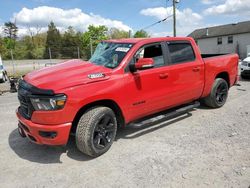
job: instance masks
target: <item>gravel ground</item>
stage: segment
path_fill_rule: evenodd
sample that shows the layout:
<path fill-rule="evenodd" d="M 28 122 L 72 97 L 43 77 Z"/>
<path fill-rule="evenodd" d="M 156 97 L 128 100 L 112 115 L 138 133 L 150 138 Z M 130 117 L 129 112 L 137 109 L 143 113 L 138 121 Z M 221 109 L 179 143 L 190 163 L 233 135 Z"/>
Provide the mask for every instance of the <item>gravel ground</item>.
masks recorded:
<path fill-rule="evenodd" d="M 230 91 L 230 95 L 225 106 L 219 109 L 209 109 L 203 106 L 183 116 L 150 126 L 138 128 L 130 126 L 118 132 L 117 138 L 112 147 L 107 153 L 97 159 L 92 159 L 78 152 L 74 144 L 74 139 L 70 140 L 67 146 L 58 147 L 40 146 L 31 143 L 26 139 L 19 137 L 17 129 L 17 120 L 14 113 L 18 103 L 16 94 L 5 93 L 0 96 L 0 119 L 1 136 L 0 147 L 1 152 L 0 159 L 0 177 L 1 187 L 100 187 L 237 187 L 248 188 L 250 183 L 250 81 L 240 81 L 241 86 L 233 87 Z"/>

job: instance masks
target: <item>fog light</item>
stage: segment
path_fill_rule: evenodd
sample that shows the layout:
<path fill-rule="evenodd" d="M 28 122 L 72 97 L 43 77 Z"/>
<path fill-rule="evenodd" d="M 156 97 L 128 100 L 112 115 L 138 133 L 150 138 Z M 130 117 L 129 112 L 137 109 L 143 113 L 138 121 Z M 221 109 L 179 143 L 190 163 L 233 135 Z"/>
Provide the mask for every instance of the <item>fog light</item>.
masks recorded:
<path fill-rule="evenodd" d="M 57 133 L 55 132 L 49 132 L 43 131 L 39 131 L 39 135 L 45 138 L 51 138 L 52 139 L 56 137 L 57 135 Z"/>

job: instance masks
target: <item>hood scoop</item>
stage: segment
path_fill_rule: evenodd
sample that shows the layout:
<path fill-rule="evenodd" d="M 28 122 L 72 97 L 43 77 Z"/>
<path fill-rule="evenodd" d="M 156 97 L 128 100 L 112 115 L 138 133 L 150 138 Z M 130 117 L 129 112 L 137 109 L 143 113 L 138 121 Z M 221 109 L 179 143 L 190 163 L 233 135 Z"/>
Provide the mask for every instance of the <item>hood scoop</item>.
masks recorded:
<path fill-rule="evenodd" d="M 95 74 L 90 74 L 89 73 L 88 78 L 92 79 L 103 78 L 105 77 L 105 74 L 101 73 L 93 73 Z"/>

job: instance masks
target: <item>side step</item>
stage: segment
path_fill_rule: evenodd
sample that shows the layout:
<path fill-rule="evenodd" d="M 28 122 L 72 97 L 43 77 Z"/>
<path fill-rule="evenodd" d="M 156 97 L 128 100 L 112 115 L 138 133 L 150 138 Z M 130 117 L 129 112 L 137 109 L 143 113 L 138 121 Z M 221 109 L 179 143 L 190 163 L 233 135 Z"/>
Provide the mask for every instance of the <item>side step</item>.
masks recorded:
<path fill-rule="evenodd" d="M 144 118 L 138 121 L 130 123 L 129 126 L 138 127 L 140 127 L 150 125 L 153 123 L 157 123 L 162 122 L 169 119 L 176 117 L 180 115 L 182 115 L 200 106 L 200 102 L 196 101 L 194 103 L 188 104 L 184 106 L 178 107 L 166 111 L 164 112 L 166 113 L 162 112 L 150 117 Z"/>

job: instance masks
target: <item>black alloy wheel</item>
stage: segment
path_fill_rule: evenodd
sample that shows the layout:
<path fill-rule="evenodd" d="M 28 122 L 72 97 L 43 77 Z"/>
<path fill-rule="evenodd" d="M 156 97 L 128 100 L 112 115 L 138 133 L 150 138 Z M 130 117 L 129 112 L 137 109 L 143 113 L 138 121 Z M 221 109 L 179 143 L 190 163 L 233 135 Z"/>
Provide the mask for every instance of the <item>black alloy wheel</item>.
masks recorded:
<path fill-rule="evenodd" d="M 222 82 L 217 88 L 216 93 L 216 100 L 218 104 L 223 104 L 227 98 L 228 92 L 228 87 L 226 82 Z"/>
<path fill-rule="evenodd" d="M 96 149 L 103 149 L 109 145 L 113 139 L 116 128 L 115 129 L 115 124 L 114 120 L 110 115 L 106 114 L 104 114 L 104 115 L 99 121 L 96 125 L 94 132 L 93 139 L 94 147 L 95 145 Z"/>
<path fill-rule="evenodd" d="M 112 144 L 115 138 L 117 130 L 117 121 L 116 116 L 113 110 L 110 108 L 103 106 L 97 106 L 89 109 L 82 115 L 78 123 L 76 130 L 76 144 L 78 149 L 82 152 L 88 155 L 93 157 L 97 157 L 103 154 L 108 151 Z"/>
<path fill-rule="evenodd" d="M 225 79 L 221 78 L 216 78 L 214 82 L 210 93 L 207 97 L 203 99 L 203 102 L 208 106 L 214 108 L 219 108 L 223 106 L 226 102 L 228 95 L 229 85 L 227 81 Z"/>

